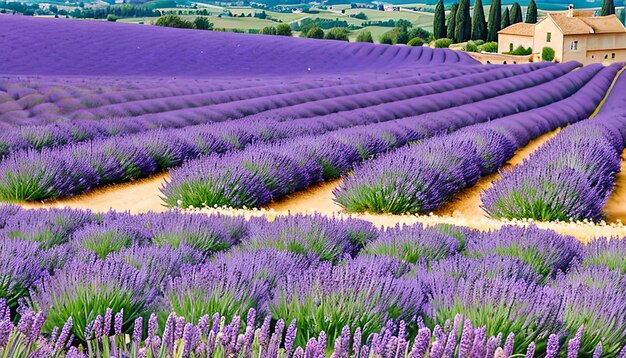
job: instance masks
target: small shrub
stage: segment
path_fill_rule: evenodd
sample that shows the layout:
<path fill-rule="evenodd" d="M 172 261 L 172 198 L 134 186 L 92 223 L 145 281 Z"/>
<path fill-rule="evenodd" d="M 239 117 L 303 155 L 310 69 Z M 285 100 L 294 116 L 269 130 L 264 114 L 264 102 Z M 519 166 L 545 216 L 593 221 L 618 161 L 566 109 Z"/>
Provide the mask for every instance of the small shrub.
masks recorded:
<path fill-rule="evenodd" d="M 512 51 L 505 53 L 507 54 L 520 56 L 524 56 L 532 54 L 532 48 L 530 47 L 526 48 L 520 45 Z"/>
<path fill-rule="evenodd" d="M 409 46 L 414 46 L 416 47 L 423 46 L 424 42 L 421 38 L 417 37 L 415 37 L 408 41 L 407 44 Z"/>
<path fill-rule="evenodd" d="M 437 39 L 434 44 L 435 46 L 435 48 L 449 48 L 449 46 L 454 42 L 450 39 L 446 38 L 441 38 L 443 39 Z"/>
<path fill-rule="evenodd" d="M 372 35 L 370 31 L 365 30 L 363 31 L 362 31 L 357 35 L 356 42 L 366 42 L 373 43 L 373 39 Z"/>
<path fill-rule="evenodd" d="M 481 52 L 497 53 L 498 49 L 498 45 L 497 42 L 488 42 L 483 44 L 478 47 L 478 51 Z"/>
<path fill-rule="evenodd" d="M 393 44 L 393 40 L 394 40 L 390 33 L 385 33 L 381 35 L 379 40 L 381 44 L 389 44 L 389 45 Z"/>
<path fill-rule="evenodd" d="M 306 37 L 308 38 L 323 39 L 324 37 L 324 32 L 321 28 L 317 27 L 313 27 L 307 32 Z"/>
<path fill-rule="evenodd" d="M 349 31 L 344 28 L 336 27 L 331 29 L 324 35 L 324 39 L 335 40 L 345 41 L 349 41 L 348 37 Z"/>
<path fill-rule="evenodd" d="M 276 27 L 270 26 L 266 26 L 260 30 L 260 34 L 269 35 L 275 35 L 277 34 Z"/>
<path fill-rule="evenodd" d="M 117 17 L 113 14 L 109 14 L 106 19 L 107 19 L 107 21 L 111 22 L 115 22 L 117 21 Z"/>
<path fill-rule="evenodd" d="M 209 18 L 199 16 L 195 18 L 193 23 L 194 27 L 195 28 L 199 30 L 212 30 L 213 28 L 213 23 L 212 23 L 207 19 Z"/>
<path fill-rule="evenodd" d="M 478 48 L 477 45 L 472 41 L 470 41 L 466 43 L 467 44 L 463 47 L 463 51 L 468 52 L 478 52 Z"/>
<path fill-rule="evenodd" d="M 287 24 L 286 24 L 282 23 L 284 24 L 279 24 L 276 28 L 276 35 L 283 36 L 292 36 L 292 32 L 291 27 Z"/>
<path fill-rule="evenodd" d="M 555 50 L 550 47 L 544 47 L 542 50 L 542 54 L 541 56 L 543 61 L 547 61 L 550 62 L 554 60 L 555 56 Z"/>
<path fill-rule="evenodd" d="M 185 20 L 180 17 L 176 15 L 166 15 L 159 17 L 155 23 L 156 26 L 168 27 L 179 28 L 185 28 L 190 29 L 194 28 L 194 24 L 192 22 Z"/>

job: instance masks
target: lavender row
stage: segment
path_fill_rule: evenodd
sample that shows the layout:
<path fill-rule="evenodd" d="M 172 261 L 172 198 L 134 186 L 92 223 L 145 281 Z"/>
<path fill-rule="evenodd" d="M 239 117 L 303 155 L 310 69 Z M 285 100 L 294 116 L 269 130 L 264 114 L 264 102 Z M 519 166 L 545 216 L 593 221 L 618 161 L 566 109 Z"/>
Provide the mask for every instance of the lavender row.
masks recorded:
<path fill-rule="evenodd" d="M 481 194 L 485 210 L 491 215 L 498 218 L 531 218 L 548 221 L 553 220 L 580 220 L 584 219 L 599 220 L 603 218 L 603 209 L 615 185 L 615 176 L 620 170 L 620 156 L 625 147 L 626 129 L 626 108 L 624 104 L 624 94 L 626 90 L 626 76 L 620 75 L 598 115 L 593 118 L 563 130 L 555 137 L 536 151 L 526 160 L 512 170 L 502 174 L 502 179 Z"/>
<path fill-rule="evenodd" d="M 582 68 L 574 84 L 564 82 L 551 84 L 549 91 L 536 91 L 527 103 L 539 103 L 544 96 L 561 95 L 562 100 L 548 106 L 508 116 L 482 124 L 465 128 L 451 135 L 433 138 L 418 144 L 387 154 L 356 169 L 334 191 L 335 201 L 350 212 L 380 212 L 397 214 L 430 212 L 440 207 L 456 193 L 465 188 L 473 186 L 481 176 L 495 172 L 519 149 L 535 137 L 571 123 L 587 118 L 596 108 L 621 66 L 612 66 L 601 70 L 602 65 Z M 588 75 L 583 75 L 586 70 Z M 529 108 L 519 107 L 524 110 Z"/>
<path fill-rule="evenodd" d="M 183 161 L 200 157 L 201 155 L 239 150 L 255 141 L 274 143 L 285 138 L 321 134 L 341 128 L 381 121 L 376 116 L 356 117 L 352 120 L 334 121 L 307 119 L 283 123 L 271 122 L 251 123 L 245 119 L 218 124 L 150 132 L 129 137 L 117 137 L 57 148 L 43 148 L 40 152 L 33 150 L 18 151 L 6 157 L 0 163 L 0 198 L 6 201 L 33 200 L 42 200 L 79 194 L 95 187 L 117 182 L 123 182 L 146 177 L 153 173 L 180 165 Z M 466 102 L 512 91 L 516 88 L 524 88 L 561 74 L 577 65 L 562 65 L 562 68 L 550 67 L 532 72 L 519 86 L 503 86 L 495 81 L 490 84 L 495 88 L 485 94 L 467 94 Z M 502 71 L 499 76 L 517 72 Z M 440 95 L 442 103 L 446 93 Z M 434 108 L 429 104 L 426 110 Z"/>
<path fill-rule="evenodd" d="M 273 221 L 176 213 L 133 215 L 118 213 L 97 214 L 69 210 L 29 211 L 11 207 L 0 207 L 0 219 L 3 289 L 0 293 L 4 303 L 0 346 L 5 347 L 11 333 L 20 333 L 32 348 L 59 349 L 88 342 L 91 349 L 132 349 L 126 339 L 108 339 L 112 336 L 134 335 L 135 353 L 144 348 L 168 351 L 187 347 L 185 358 L 201 346 L 241 351 L 239 325 L 252 327 L 240 335 L 255 335 L 266 351 L 273 338 L 265 333 L 271 325 L 281 332 L 289 322 L 292 337 L 277 347 L 311 349 L 314 343 L 319 355 L 333 346 L 341 352 L 366 344 L 370 349 L 385 348 L 389 335 L 404 339 L 403 347 L 418 340 L 421 354 L 405 352 L 410 357 L 423 356 L 428 349 L 450 356 L 475 357 L 474 349 L 491 358 L 499 345 L 509 355 L 535 349 L 535 356 L 557 354 L 557 345 L 586 357 L 601 348 L 605 357 L 618 357 L 626 337 L 626 302 L 623 290 L 626 246 L 622 240 L 598 240 L 584 247 L 576 239 L 536 228 L 507 227 L 486 233 L 455 226 L 404 226 L 379 230 L 363 220 L 327 218 L 319 215 L 280 217 Z M 226 327 L 233 322 L 221 342 L 207 341 L 208 327 Z M 200 329 L 199 335 L 191 332 L 179 343 L 189 323 Z M 27 320 L 16 328 L 9 324 L 17 315 Z M 132 322 L 148 322 L 148 331 L 135 329 Z M 238 317 L 253 308 L 255 312 L 242 323 Z M 41 330 L 45 339 L 33 342 Z M 378 351 L 382 357 L 396 356 L 392 354 Z"/>
<path fill-rule="evenodd" d="M 161 190 L 164 195 L 164 200 L 169 206 L 192 207 L 214 206 L 253 207 L 262 206 L 275 199 L 322 181 L 339 177 L 349 171 L 354 165 L 372 157 L 408 143 L 514 113 L 520 110 L 529 110 L 567 97 L 590 80 L 602 67 L 593 66 L 569 73 L 553 81 L 514 92 L 500 92 L 500 97 L 495 95 L 504 86 L 497 81 L 478 87 L 474 90 L 480 94 L 488 93 L 483 101 L 471 94 L 465 99 L 459 95 L 454 101 L 464 101 L 472 104 L 449 110 L 457 113 L 446 117 L 446 111 L 434 112 L 432 116 L 418 116 L 332 132 L 324 135 L 278 144 L 252 146 L 243 151 L 223 156 L 207 156 L 187 163 L 182 167 L 171 172 L 171 181 Z M 526 76 L 527 78 L 540 77 L 539 70 Z M 457 109 L 467 111 L 469 115 L 458 115 Z M 473 104 L 471 98 L 479 100 Z M 445 99 L 450 102 L 449 96 Z"/>
<path fill-rule="evenodd" d="M 294 92 L 289 86 L 278 86 L 272 90 L 264 87 L 254 88 L 250 91 L 257 94 L 258 103 L 251 103 L 252 98 L 240 98 L 242 90 L 225 93 L 221 92 L 211 96 L 202 93 L 194 100 L 187 96 L 171 98 L 177 110 L 170 110 L 164 99 L 155 100 L 151 103 L 133 102 L 127 105 L 135 107 L 136 114 L 132 117 L 125 117 L 102 121 L 88 120 L 91 112 L 82 111 L 83 116 L 89 114 L 86 119 L 79 119 L 43 126 L 23 126 L 9 131 L 2 135 L 0 143 L 4 143 L 4 153 L 21 149 L 33 148 L 39 150 L 45 147 L 60 146 L 90 140 L 138 133 L 161 128 L 181 128 L 186 126 L 225 121 L 244 117 L 275 106 L 288 108 L 297 104 L 324 99 L 345 96 L 355 92 L 382 91 L 377 87 L 390 85 L 389 91 L 397 91 L 392 82 L 378 85 L 360 84 L 346 86 L 326 87 L 304 82 L 304 87 L 312 89 Z M 439 71 L 432 75 L 418 77 L 401 86 L 408 86 L 412 83 L 428 83 L 457 77 L 470 72 L 472 70 Z M 471 85 L 472 82 L 464 81 L 463 83 L 438 91 Z M 496 74 L 492 78 L 489 74 L 476 77 L 484 77 L 488 80 L 500 78 Z M 216 104 L 223 103 L 218 106 L 207 106 L 207 102 L 215 101 L 218 97 Z M 497 71 L 511 73 L 525 73 L 521 70 Z M 284 93 L 282 96 L 271 96 L 272 91 Z M 159 113 L 147 115 L 141 115 L 145 110 Z M 204 108 L 201 115 L 192 114 L 199 111 L 198 106 Z M 416 86 L 421 89 L 426 86 Z"/>

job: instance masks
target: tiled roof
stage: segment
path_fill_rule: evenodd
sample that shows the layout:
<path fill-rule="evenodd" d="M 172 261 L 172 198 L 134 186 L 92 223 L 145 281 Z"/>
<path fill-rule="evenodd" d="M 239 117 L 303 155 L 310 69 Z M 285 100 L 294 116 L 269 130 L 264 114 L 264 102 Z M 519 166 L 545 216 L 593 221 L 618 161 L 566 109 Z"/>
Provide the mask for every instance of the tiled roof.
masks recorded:
<path fill-rule="evenodd" d="M 553 20 L 564 35 L 587 34 L 594 32 L 592 28 L 585 22 L 583 21 L 581 17 L 568 17 L 567 14 L 561 13 L 551 13 L 547 15 Z"/>
<path fill-rule="evenodd" d="M 534 36 L 535 25 L 527 23 L 522 22 L 520 23 L 516 23 L 505 28 L 497 32 L 500 34 L 507 34 L 525 36 Z"/>
<path fill-rule="evenodd" d="M 610 16 L 596 17 L 581 17 L 580 19 L 583 21 L 594 30 L 594 33 L 613 33 L 626 32 L 626 30 L 618 18 L 614 15 L 608 15 Z"/>

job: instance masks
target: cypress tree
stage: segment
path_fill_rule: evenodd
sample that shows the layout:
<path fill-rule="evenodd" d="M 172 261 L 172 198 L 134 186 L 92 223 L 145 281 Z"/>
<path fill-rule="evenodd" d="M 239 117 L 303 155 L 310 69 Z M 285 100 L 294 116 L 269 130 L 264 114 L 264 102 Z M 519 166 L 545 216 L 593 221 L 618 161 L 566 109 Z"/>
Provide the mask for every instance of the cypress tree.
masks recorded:
<path fill-rule="evenodd" d="M 447 38 L 452 39 L 454 38 L 455 31 L 456 25 L 456 15 L 458 8 L 458 3 L 454 3 L 456 4 L 452 4 L 448 19 L 447 30 Z"/>
<path fill-rule="evenodd" d="M 605 16 L 615 14 L 615 8 L 614 1 L 612 0 L 604 0 L 601 11 L 601 16 Z"/>
<path fill-rule="evenodd" d="M 518 23 L 523 21 L 522 16 L 522 11 L 520 6 L 518 2 L 516 2 L 511 6 L 510 15 L 510 24 L 513 24 Z"/>
<path fill-rule="evenodd" d="M 505 10 L 502 16 L 501 21 L 501 29 L 503 29 L 511 25 L 510 20 L 510 13 L 508 8 L 505 8 Z"/>
<path fill-rule="evenodd" d="M 501 4 L 500 0 L 492 0 L 489 14 L 488 27 L 488 37 L 487 41 L 491 42 L 498 41 L 498 32 L 501 28 Z"/>
<path fill-rule="evenodd" d="M 434 33 L 434 39 L 444 38 L 447 36 L 446 29 L 444 4 L 443 0 L 439 0 L 435 8 L 434 17 L 434 27 L 433 25 Z"/>
<path fill-rule="evenodd" d="M 526 23 L 534 24 L 537 23 L 537 16 L 538 18 L 537 11 L 537 6 L 535 0 L 530 0 L 526 15 Z"/>
<path fill-rule="evenodd" d="M 622 23 L 622 24 L 626 24 L 626 9 L 621 9 L 619 13 L 619 18 Z"/>
<path fill-rule="evenodd" d="M 454 41 L 457 43 L 464 42 L 469 40 L 471 35 L 471 26 L 470 7 L 469 0 L 460 0 L 458 9 L 456 15 L 455 28 L 455 32 Z"/>
<path fill-rule="evenodd" d="M 485 20 L 484 9 L 482 5 L 482 0 L 475 0 L 474 6 L 474 10 L 472 20 L 472 24 L 471 39 L 474 40 L 483 40 L 483 41 L 487 40 L 487 24 Z"/>

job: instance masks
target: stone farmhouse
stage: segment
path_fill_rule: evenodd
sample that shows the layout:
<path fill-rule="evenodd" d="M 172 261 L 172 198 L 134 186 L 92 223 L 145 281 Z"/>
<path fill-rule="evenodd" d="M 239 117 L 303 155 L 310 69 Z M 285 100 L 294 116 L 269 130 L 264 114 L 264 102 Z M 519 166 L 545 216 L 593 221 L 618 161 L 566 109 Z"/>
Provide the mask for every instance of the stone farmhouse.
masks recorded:
<path fill-rule="evenodd" d="M 541 52 L 544 47 L 551 47 L 555 52 L 555 60 L 561 62 L 576 60 L 584 64 L 597 63 L 609 64 L 615 62 L 626 62 L 626 29 L 615 15 L 603 16 L 594 16 L 594 11 L 575 11 L 573 5 L 569 5 L 569 10 L 565 13 L 549 13 L 536 24 L 517 23 L 498 31 L 498 53 L 508 52 L 520 46 L 531 47 L 535 58 L 541 60 Z"/>

